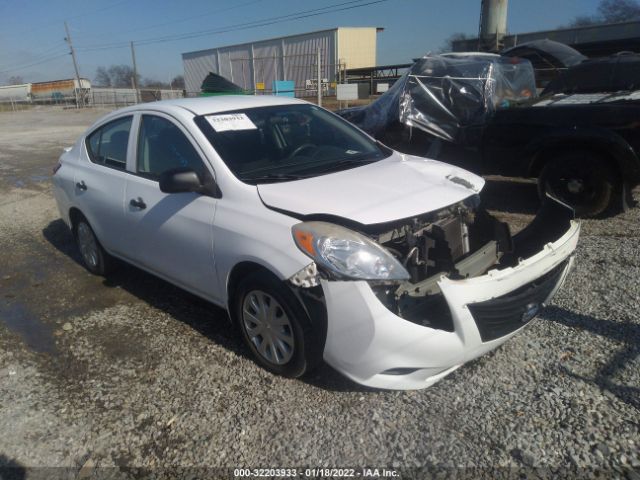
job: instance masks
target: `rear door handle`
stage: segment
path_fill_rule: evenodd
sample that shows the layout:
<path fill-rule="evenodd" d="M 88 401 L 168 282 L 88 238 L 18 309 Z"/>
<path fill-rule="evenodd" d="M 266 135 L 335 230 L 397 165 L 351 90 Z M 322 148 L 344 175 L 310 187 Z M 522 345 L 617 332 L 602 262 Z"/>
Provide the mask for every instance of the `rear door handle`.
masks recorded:
<path fill-rule="evenodd" d="M 145 209 L 146 207 L 146 205 L 141 197 L 136 198 L 138 199 L 131 199 L 130 202 L 130 206 L 141 209 Z"/>
<path fill-rule="evenodd" d="M 81 182 L 76 183 L 76 187 L 80 190 L 85 191 L 87 190 L 87 186 L 84 181 L 79 181 Z"/>

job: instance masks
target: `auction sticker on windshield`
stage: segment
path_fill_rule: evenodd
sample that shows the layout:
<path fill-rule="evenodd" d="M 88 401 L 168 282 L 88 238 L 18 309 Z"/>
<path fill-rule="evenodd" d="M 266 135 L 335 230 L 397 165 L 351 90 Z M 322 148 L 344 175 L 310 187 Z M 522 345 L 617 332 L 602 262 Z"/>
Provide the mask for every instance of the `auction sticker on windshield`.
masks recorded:
<path fill-rule="evenodd" d="M 245 113 L 237 113 L 235 114 L 211 115 L 205 117 L 209 122 L 216 132 L 220 132 L 234 130 L 244 130 L 257 129 L 256 125 L 251 121 Z"/>

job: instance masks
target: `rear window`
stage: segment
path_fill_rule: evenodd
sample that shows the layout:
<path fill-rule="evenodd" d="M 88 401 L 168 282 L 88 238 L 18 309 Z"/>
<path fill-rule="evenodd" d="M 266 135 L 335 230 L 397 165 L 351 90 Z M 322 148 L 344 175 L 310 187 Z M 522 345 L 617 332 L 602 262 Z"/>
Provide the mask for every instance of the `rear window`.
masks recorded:
<path fill-rule="evenodd" d="M 621 56 L 615 67 L 613 78 L 613 82 L 615 90 L 636 90 L 640 88 L 640 57 L 635 55 L 627 57 Z"/>
<path fill-rule="evenodd" d="M 104 125 L 96 130 L 87 137 L 86 144 L 90 160 L 94 163 L 116 169 L 121 170 L 126 170 L 126 164 L 128 141 L 132 123 L 132 117 L 130 116 L 115 120 Z"/>
<path fill-rule="evenodd" d="M 551 82 L 545 90 L 544 94 L 567 93 L 565 94 L 580 93 L 614 92 L 618 91 L 637 90 L 640 86 L 640 55 L 620 55 L 618 56 L 588 61 L 568 69 L 555 80 Z"/>

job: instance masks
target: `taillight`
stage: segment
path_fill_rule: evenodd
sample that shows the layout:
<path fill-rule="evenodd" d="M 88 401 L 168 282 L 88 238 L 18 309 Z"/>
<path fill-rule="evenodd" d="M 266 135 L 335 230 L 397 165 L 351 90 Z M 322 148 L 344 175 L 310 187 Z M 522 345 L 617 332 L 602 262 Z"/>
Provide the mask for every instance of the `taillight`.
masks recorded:
<path fill-rule="evenodd" d="M 56 165 L 53 168 L 53 174 L 54 176 L 61 167 L 62 167 L 62 164 L 59 160 Z"/>

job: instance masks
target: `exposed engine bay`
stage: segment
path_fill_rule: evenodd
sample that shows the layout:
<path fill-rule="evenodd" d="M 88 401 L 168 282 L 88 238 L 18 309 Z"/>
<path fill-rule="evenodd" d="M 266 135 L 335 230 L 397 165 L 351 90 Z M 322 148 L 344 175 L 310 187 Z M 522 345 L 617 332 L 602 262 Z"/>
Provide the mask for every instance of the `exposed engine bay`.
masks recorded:
<path fill-rule="evenodd" d="M 377 298 L 393 313 L 409 321 L 434 328 L 453 331 L 452 316 L 438 284 L 444 276 L 454 281 L 481 276 L 492 270 L 499 270 L 516 266 L 522 261 L 543 250 L 546 245 L 554 242 L 569 230 L 574 214 L 571 208 L 549 197 L 544 201 L 540 210 L 532 222 L 517 234 L 512 236 L 508 225 L 498 220 L 480 206 L 479 195 L 472 195 L 464 200 L 440 210 L 383 224 L 365 225 L 334 217 L 330 220 L 356 231 L 385 248 L 402 265 L 409 275 L 409 279 L 402 281 L 368 281 Z M 314 262 L 289 279 L 294 286 L 305 288 L 317 286 L 320 277 L 330 280 L 341 280 L 316 267 Z"/>
<path fill-rule="evenodd" d="M 410 281 L 402 285 L 398 290 L 410 289 L 412 293 L 425 294 L 422 284 L 431 277 L 445 274 L 454 279 L 458 279 L 481 274 L 489 268 L 499 262 L 502 256 L 512 252 L 513 248 L 508 225 L 498 221 L 485 211 L 475 208 L 467 203 L 458 204 L 422 218 L 418 217 L 410 219 L 404 224 L 395 227 L 391 230 L 374 236 L 375 240 L 382 245 L 401 261 L 411 276 Z"/>
<path fill-rule="evenodd" d="M 475 196 L 460 203 L 439 211 L 405 220 L 389 229 L 368 234 L 395 256 L 405 267 L 411 278 L 399 285 L 377 285 L 372 287 L 379 299 L 392 311 L 405 319 L 436 328 L 452 330 L 451 318 L 437 283 L 444 275 L 455 280 L 480 276 L 492 269 L 501 269 L 517 265 L 520 260 L 536 253 L 566 230 L 573 215 L 572 210 L 551 199 L 547 200 L 544 207 L 530 225 L 513 237 L 507 224 L 496 219 L 480 206 L 479 198 Z"/>

